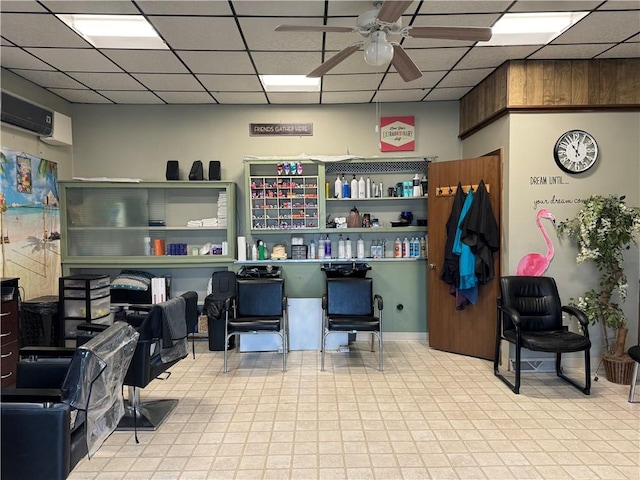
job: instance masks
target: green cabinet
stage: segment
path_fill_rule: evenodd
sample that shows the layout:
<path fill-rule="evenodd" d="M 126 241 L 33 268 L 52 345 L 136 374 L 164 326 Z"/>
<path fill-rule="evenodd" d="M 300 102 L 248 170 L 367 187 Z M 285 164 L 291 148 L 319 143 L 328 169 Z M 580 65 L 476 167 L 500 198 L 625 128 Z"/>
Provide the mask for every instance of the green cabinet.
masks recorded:
<path fill-rule="evenodd" d="M 63 270 L 67 275 L 72 268 L 177 268 L 212 266 L 232 262 L 236 257 L 236 184 L 231 182 L 192 182 L 178 181 L 156 182 L 61 181 L 61 250 Z"/>

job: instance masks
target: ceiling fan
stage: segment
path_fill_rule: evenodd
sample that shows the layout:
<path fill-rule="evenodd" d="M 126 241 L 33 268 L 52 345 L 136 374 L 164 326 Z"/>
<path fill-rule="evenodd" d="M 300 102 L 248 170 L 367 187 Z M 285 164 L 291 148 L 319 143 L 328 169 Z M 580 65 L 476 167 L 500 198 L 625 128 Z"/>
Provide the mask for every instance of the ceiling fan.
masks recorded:
<path fill-rule="evenodd" d="M 358 17 L 356 27 L 324 26 L 280 25 L 274 30 L 282 32 L 324 32 L 347 33 L 356 32 L 363 36 L 365 40 L 354 43 L 326 61 L 306 76 L 309 77 L 321 77 L 364 46 L 364 58 L 367 63 L 374 66 L 381 66 L 391 63 L 406 83 L 421 77 L 422 73 L 399 43 L 387 41 L 387 37 L 391 35 L 398 35 L 402 37 L 478 41 L 488 41 L 492 34 L 491 28 L 483 27 L 420 27 L 402 26 L 401 16 L 408 7 L 412 4 L 414 0 L 386 0 L 373 2 L 374 9 L 366 12 Z"/>

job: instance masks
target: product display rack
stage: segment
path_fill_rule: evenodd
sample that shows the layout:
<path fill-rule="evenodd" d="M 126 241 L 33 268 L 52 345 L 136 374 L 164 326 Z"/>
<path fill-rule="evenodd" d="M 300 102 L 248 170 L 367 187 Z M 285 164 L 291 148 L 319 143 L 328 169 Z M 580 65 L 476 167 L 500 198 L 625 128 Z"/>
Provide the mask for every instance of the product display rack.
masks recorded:
<path fill-rule="evenodd" d="M 61 250 L 63 273 L 67 274 L 76 269 L 99 268 L 180 268 L 212 266 L 233 261 L 236 256 L 236 185 L 232 182 L 210 181 L 195 182 L 182 181 L 150 182 L 66 181 L 61 183 Z M 169 246 L 186 243 L 186 255 L 154 254 L 170 253 Z M 200 250 L 207 246 L 217 253 L 222 251 L 222 245 L 226 246 L 225 254 L 200 254 Z M 164 246 L 165 252 L 154 252 L 155 244 Z M 193 255 L 195 248 L 199 254 Z"/>
<path fill-rule="evenodd" d="M 344 237 L 349 236 L 355 246 L 356 240 L 361 237 L 366 241 L 366 257 L 370 258 L 371 245 L 382 243 L 386 244 L 386 258 L 396 239 L 427 237 L 427 195 L 413 196 L 388 196 L 391 187 L 395 193 L 398 185 L 413 180 L 417 174 L 421 181 L 427 174 L 427 164 L 437 157 L 378 157 L 372 158 L 358 158 L 346 161 L 326 162 L 302 160 L 303 176 L 278 174 L 278 165 L 286 163 L 289 159 L 245 160 L 246 191 L 250 193 L 247 211 L 247 224 L 254 239 L 259 238 L 268 244 L 286 241 L 287 236 L 303 236 L 307 245 L 313 239 L 317 246 L 320 238 L 330 238 L 335 245 L 340 234 Z M 280 201 L 269 196 L 286 195 L 286 189 L 282 194 L 280 185 L 286 186 L 291 182 L 309 184 L 307 180 L 312 174 L 317 181 L 317 208 L 314 203 L 311 211 L 304 211 L 306 221 L 310 218 L 311 222 L 292 224 L 289 217 L 280 215 Z M 364 198 L 335 198 L 335 179 L 339 176 L 350 182 L 355 175 L 356 180 L 370 181 L 370 194 L 374 192 L 373 183 L 379 196 Z M 326 223 L 336 218 L 347 217 L 354 206 L 362 218 L 365 213 L 376 226 L 352 228 L 331 228 Z M 410 212 L 414 219 L 409 226 L 399 222 L 402 212 Z M 331 255 L 335 258 L 336 244 Z M 285 209 L 285 216 L 291 213 Z"/>

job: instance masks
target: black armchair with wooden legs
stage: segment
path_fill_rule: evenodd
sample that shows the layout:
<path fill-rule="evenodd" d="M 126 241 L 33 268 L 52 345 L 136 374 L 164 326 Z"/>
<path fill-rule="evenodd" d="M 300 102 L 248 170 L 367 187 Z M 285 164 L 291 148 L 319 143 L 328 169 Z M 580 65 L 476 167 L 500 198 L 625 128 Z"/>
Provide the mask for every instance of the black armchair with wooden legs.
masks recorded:
<path fill-rule="evenodd" d="M 497 312 L 497 325 L 494 364 L 494 373 L 518 395 L 521 382 L 521 349 L 542 352 L 556 353 L 555 369 L 557 376 L 586 394 L 590 394 L 591 379 L 590 374 L 590 351 L 591 345 L 588 329 L 588 320 L 583 311 L 571 306 L 562 306 L 555 280 L 551 277 L 507 276 L 500 279 L 501 298 L 498 299 Z M 585 382 L 584 386 L 564 375 L 561 365 L 561 354 L 584 351 Z M 515 346 L 514 384 L 499 372 L 501 342 L 504 340 Z M 562 317 L 563 311 L 579 321 L 583 334 L 571 332 L 563 326 Z"/>

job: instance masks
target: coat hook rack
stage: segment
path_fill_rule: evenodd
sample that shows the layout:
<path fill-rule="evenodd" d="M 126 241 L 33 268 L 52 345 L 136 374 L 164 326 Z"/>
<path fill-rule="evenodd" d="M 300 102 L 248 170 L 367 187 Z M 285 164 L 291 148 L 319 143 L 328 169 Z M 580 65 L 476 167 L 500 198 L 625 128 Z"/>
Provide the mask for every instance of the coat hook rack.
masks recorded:
<path fill-rule="evenodd" d="M 447 196 L 454 196 L 457 192 L 458 186 L 453 186 L 441 187 L 441 186 L 436 188 L 436 197 Z M 478 184 L 470 184 L 466 185 L 462 185 L 463 192 L 467 194 L 471 188 L 475 192 L 477 192 Z M 490 185 L 485 183 L 485 186 L 487 193 L 490 193 Z"/>

